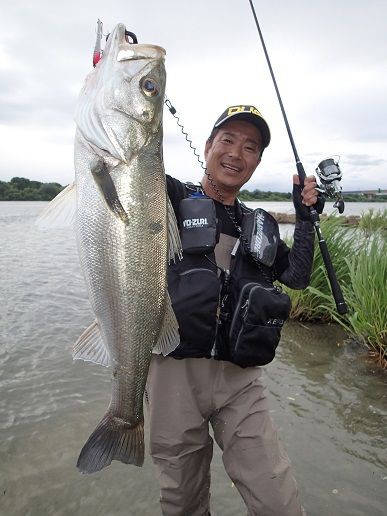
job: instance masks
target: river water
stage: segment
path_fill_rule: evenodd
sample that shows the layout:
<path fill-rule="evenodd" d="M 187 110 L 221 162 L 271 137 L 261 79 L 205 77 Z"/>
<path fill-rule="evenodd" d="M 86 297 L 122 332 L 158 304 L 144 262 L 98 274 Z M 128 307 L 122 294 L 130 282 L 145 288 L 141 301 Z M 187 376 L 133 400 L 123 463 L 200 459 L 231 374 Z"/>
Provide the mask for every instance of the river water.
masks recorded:
<path fill-rule="evenodd" d="M 32 202 L 0 202 L 0 209 L 0 282 L 0 516 L 82 515 L 87 516 L 160 516 L 157 485 L 152 464 L 148 456 L 142 469 L 115 462 L 103 471 L 91 476 L 79 475 L 75 465 L 81 447 L 105 411 L 110 397 L 110 373 L 108 369 L 79 361 L 73 362 L 70 353 L 71 345 L 93 319 L 78 262 L 74 237 L 70 229 L 41 232 L 34 227 L 34 219 L 46 203 Z M 337 326 L 316 326 L 287 323 L 276 359 L 264 369 L 264 380 L 279 433 L 291 458 L 305 508 L 310 516 L 385 516 L 387 512 L 387 374 L 366 360 L 362 349 L 354 345 L 344 345 L 344 333 Z M 245 514 L 243 503 L 223 469 L 220 451 L 215 450 L 212 468 L 212 514 L 216 516 L 233 516 Z M 261 203 L 262 208 L 284 212 L 283 203 Z M 349 203 L 360 212 L 367 207 Z"/>

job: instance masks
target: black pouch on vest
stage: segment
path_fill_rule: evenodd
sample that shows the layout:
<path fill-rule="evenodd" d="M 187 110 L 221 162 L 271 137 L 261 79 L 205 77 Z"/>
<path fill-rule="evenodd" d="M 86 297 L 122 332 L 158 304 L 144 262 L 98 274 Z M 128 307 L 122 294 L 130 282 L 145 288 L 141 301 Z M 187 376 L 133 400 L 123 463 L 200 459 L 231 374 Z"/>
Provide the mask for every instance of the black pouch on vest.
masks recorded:
<path fill-rule="evenodd" d="M 231 361 L 242 367 L 257 366 L 265 365 L 273 360 L 280 339 L 282 326 L 289 315 L 291 304 L 290 297 L 279 288 L 273 285 L 264 286 L 258 283 L 245 281 L 241 287 L 237 296 L 229 331 L 229 341 Z"/>
<path fill-rule="evenodd" d="M 190 254 L 207 254 L 213 251 L 217 242 L 217 224 L 215 204 L 213 200 L 203 195 L 195 195 L 181 200 L 179 212 L 180 232 L 183 252 Z"/>
<path fill-rule="evenodd" d="M 169 356 L 176 358 L 203 357 L 210 358 L 216 335 L 216 321 L 220 288 L 220 282 L 215 268 L 209 262 L 207 266 L 192 268 L 179 273 L 169 271 L 168 278 L 169 290 L 173 307 L 179 326 L 180 344 Z M 192 257 L 187 255 L 183 261 Z M 181 266 L 181 262 L 177 266 Z"/>
<path fill-rule="evenodd" d="M 248 243 L 250 252 L 254 258 L 267 267 L 271 267 L 274 263 L 280 238 L 278 225 L 275 219 L 266 211 L 259 208 L 253 211 L 253 212 L 245 214 L 242 221 L 242 232 L 244 237 Z"/>

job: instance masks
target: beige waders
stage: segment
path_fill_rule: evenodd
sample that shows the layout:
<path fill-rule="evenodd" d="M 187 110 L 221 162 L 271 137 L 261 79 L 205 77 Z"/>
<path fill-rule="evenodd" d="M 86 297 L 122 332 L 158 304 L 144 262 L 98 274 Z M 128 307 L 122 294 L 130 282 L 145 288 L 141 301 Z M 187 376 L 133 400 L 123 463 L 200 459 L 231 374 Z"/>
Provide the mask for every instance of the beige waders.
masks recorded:
<path fill-rule="evenodd" d="M 209 422 L 212 426 L 215 439 L 222 450 L 225 469 L 241 495 L 247 507 L 249 516 L 299 516 L 303 515 L 296 483 L 292 475 L 290 461 L 277 436 L 260 380 L 261 368 L 241 368 L 231 363 L 202 358 L 189 358 L 181 360 L 153 355 L 147 385 L 147 394 L 150 419 L 150 452 L 156 468 L 161 490 L 161 506 L 163 515 L 174 516 L 204 516 L 209 514 L 210 482 L 210 466 L 213 450 L 213 442 L 209 432 Z"/>

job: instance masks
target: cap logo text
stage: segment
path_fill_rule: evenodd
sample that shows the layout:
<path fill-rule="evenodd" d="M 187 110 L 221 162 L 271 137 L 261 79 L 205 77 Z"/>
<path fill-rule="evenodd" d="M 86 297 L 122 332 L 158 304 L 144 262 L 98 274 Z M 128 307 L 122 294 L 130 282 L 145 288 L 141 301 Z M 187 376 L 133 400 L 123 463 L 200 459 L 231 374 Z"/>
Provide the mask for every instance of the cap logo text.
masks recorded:
<path fill-rule="evenodd" d="M 261 117 L 261 113 L 255 108 L 252 106 L 233 106 L 228 109 L 228 116 L 234 115 L 240 113 L 251 113 L 257 116 Z"/>

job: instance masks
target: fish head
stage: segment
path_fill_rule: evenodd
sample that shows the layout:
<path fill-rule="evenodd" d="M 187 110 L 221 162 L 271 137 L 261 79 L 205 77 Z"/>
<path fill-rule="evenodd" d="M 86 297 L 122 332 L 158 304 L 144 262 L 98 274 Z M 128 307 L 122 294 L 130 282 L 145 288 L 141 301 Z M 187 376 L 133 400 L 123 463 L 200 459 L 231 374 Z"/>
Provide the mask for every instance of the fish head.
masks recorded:
<path fill-rule="evenodd" d="M 96 151 L 101 150 L 103 154 L 108 153 L 114 158 L 127 163 L 137 155 L 140 149 L 158 137 L 162 138 L 162 121 L 166 76 L 164 61 L 165 51 L 161 46 L 143 44 L 131 44 L 126 40 L 124 24 L 118 24 L 110 35 L 104 50 L 103 56 L 93 71 L 87 77 L 80 94 L 75 118 L 77 126 L 83 137 L 91 144 Z"/>

